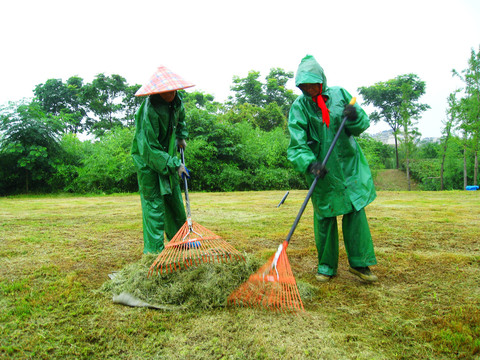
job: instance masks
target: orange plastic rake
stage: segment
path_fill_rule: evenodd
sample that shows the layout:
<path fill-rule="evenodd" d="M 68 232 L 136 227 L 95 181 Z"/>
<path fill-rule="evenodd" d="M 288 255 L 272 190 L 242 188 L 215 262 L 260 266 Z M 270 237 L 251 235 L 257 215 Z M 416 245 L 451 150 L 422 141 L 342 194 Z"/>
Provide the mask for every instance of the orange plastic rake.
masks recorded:
<path fill-rule="evenodd" d="M 228 297 L 228 304 L 233 305 L 254 307 L 259 306 L 269 309 L 282 311 L 283 310 L 298 310 L 305 311 L 292 270 L 286 254 L 286 249 L 288 245 L 288 241 L 284 241 L 279 247 L 276 253 L 254 274 L 234 292 Z"/>
<path fill-rule="evenodd" d="M 216 262 L 226 262 L 233 259 L 240 260 L 245 260 L 242 254 L 231 245 L 216 234 L 210 230 L 193 221 L 191 217 L 190 202 L 188 192 L 187 176 L 184 176 L 185 196 L 187 212 L 187 221 L 165 247 L 151 266 L 148 273 L 149 276 L 155 272 L 166 273 L 188 268 L 190 266 L 197 266 L 203 263 Z M 184 156 L 183 149 L 180 149 L 181 154 L 182 164 L 184 164 Z"/>
<path fill-rule="evenodd" d="M 241 306 L 262 307 L 273 310 L 286 311 L 305 311 L 291 267 L 286 254 L 286 249 L 305 209 L 319 179 L 324 178 L 326 174 L 326 164 L 342 130 L 348 118 L 344 117 L 321 165 L 322 171 L 317 175 L 312 183 L 305 199 L 289 232 L 286 239 L 279 247 L 276 253 L 254 274 L 249 277 L 249 279 L 230 295 L 228 299 L 228 304 Z M 357 99 L 353 98 L 349 104 L 354 105 Z"/>

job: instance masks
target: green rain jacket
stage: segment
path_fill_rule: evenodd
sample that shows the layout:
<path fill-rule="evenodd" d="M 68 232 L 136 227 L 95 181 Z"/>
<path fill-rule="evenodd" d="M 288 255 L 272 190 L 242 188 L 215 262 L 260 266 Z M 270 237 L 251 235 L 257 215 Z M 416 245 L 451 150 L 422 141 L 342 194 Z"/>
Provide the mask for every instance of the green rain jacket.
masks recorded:
<path fill-rule="evenodd" d="M 311 97 L 305 93 L 299 96 L 292 105 L 289 115 L 288 125 L 291 138 L 287 152 L 287 156 L 296 170 L 306 175 L 307 181 L 311 186 L 315 176 L 307 170 L 311 163 L 323 160 L 333 140 L 342 120 L 345 105 L 349 103 L 352 97 L 345 89 L 338 87 L 328 87 L 325 75 L 321 67 L 312 56 L 307 55 L 300 64 L 295 78 L 296 86 L 306 83 L 322 83 L 322 94 L 328 97 L 326 105 L 330 113 L 330 126 L 328 127 L 323 123 L 321 110 L 313 101 Z M 312 201 L 316 213 L 323 218 L 336 216 L 360 210 L 370 203 L 375 199 L 376 194 L 370 170 L 367 161 L 354 137 L 359 135 L 369 127 L 369 119 L 365 112 L 356 104 L 358 119 L 354 121 L 347 121 L 326 165 L 328 172 L 324 179 L 319 180 L 312 196 Z"/>
<path fill-rule="evenodd" d="M 136 131 L 132 146 L 131 152 L 137 171 L 155 171 L 159 176 L 159 185 L 161 195 L 171 194 L 174 182 L 178 182 L 177 168 L 181 165 L 180 159 L 175 156 L 175 139 L 186 139 L 188 135 L 185 120 L 185 110 L 178 91 L 175 99 L 169 104 L 158 96 L 158 104 L 153 105 L 150 95 L 142 104 L 135 115 Z"/>

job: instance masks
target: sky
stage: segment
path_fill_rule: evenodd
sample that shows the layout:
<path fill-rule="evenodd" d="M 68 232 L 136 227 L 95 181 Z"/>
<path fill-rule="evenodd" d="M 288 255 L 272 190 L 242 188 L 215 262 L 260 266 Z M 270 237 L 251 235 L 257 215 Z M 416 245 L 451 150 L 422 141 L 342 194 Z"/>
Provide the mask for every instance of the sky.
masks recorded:
<path fill-rule="evenodd" d="M 1 2 L 0 38 L 2 51 L 0 71 L 0 105 L 32 97 L 35 86 L 53 78 L 65 81 L 72 76 L 79 76 L 89 83 L 98 73 L 122 75 L 129 84 L 143 85 L 161 64 L 197 85 L 192 89 L 215 95 L 216 100 L 222 102 L 228 98 L 233 76 L 246 77 L 250 70 L 260 71 L 262 81 L 272 67 L 295 72 L 302 58 L 307 54 L 313 55 L 324 69 L 329 86 L 342 86 L 363 104 L 357 88 L 389 80 L 404 74 L 415 73 L 426 85 L 426 94 L 419 100 L 431 106 L 423 115 L 417 126 L 423 137 L 437 137 L 441 135 L 449 93 L 462 86 L 462 81 L 452 76 L 452 69 L 466 70 L 472 49 L 478 53 L 480 44 L 480 0 L 402 0 L 324 1 L 245 0 L 232 2 L 225 0 L 135 1 L 85 0 L 80 2 L 45 0 L 18 0 Z M 388 124 L 371 125 L 370 133 L 388 129 Z M 300 94 L 292 79 L 287 86 Z M 367 113 L 375 109 L 365 106 Z"/>

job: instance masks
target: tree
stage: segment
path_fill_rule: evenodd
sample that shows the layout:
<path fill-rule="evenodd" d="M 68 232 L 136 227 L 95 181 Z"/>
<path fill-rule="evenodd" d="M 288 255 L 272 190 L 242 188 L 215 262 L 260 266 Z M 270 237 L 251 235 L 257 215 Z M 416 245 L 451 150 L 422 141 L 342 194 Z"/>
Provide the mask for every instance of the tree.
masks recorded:
<path fill-rule="evenodd" d="M 260 72 L 251 70 L 246 78 L 240 78 L 236 75 L 233 79 L 234 84 L 230 89 L 235 92 L 235 99 L 229 98 L 231 101 L 224 114 L 224 119 L 231 123 L 238 123 L 245 121 L 251 124 L 254 128 L 258 128 L 265 131 L 271 131 L 277 127 L 285 127 L 289 110 L 296 97 L 293 93 L 293 91 L 286 88 L 287 82 L 293 78 L 293 72 L 287 72 L 280 68 L 272 68 L 266 78 L 265 84 L 259 80 L 260 76 Z"/>
<path fill-rule="evenodd" d="M 441 141 L 443 146 L 443 150 L 441 163 L 440 176 L 441 185 L 439 189 L 444 190 L 444 169 L 449 140 L 453 131 L 455 127 L 456 118 L 456 114 L 458 110 L 458 103 L 456 97 L 457 91 L 449 95 L 448 100 L 447 119 L 444 123 L 445 126 L 442 131 L 442 136 Z"/>
<path fill-rule="evenodd" d="M 369 116 L 374 123 L 381 121 L 385 121 L 393 131 L 395 140 L 396 168 L 399 169 L 398 140 L 399 132 L 404 123 L 405 119 L 418 119 L 421 113 L 430 108 L 429 105 L 418 103 L 420 97 L 425 94 L 426 83 L 421 81 L 417 75 L 413 74 L 405 74 L 384 82 L 379 82 L 369 87 L 362 87 L 358 88 L 359 93 L 363 96 L 364 100 L 367 105 L 372 105 L 380 110 L 374 112 Z M 407 89 L 409 93 L 408 98 L 405 98 Z"/>
<path fill-rule="evenodd" d="M 248 74 L 246 78 L 241 78 L 237 76 L 233 76 L 233 84 L 230 89 L 235 92 L 235 96 L 234 103 L 239 104 L 244 104 L 246 103 L 258 106 L 262 106 L 265 100 L 265 96 L 263 92 L 263 85 L 258 79 L 260 76 L 260 72 L 251 70 Z"/>
<path fill-rule="evenodd" d="M 474 185 L 477 185 L 478 175 L 478 156 L 480 137 L 480 46 L 477 54 L 472 48 L 470 57 L 468 61 L 468 68 L 463 70 L 460 74 L 456 69 L 452 70 L 453 75 L 458 77 L 466 84 L 463 90 L 465 95 L 460 102 L 460 111 L 462 120 L 460 126 L 464 133 L 464 181 L 464 186 L 467 187 L 466 154 L 468 141 L 470 142 L 474 156 Z"/>
<path fill-rule="evenodd" d="M 415 124 L 418 119 L 418 114 L 413 113 L 413 106 L 411 99 L 415 96 L 413 87 L 411 83 L 406 81 L 401 85 L 402 99 L 400 110 L 401 119 L 400 119 L 403 130 L 403 143 L 405 151 L 405 163 L 408 187 L 409 192 L 411 190 L 410 167 L 410 157 L 415 148 L 415 142 L 420 136 L 416 127 Z"/>
<path fill-rule="evenodd" d="M 265 99 L 267 104 L 274 102 L 280 107 L 281 107 L 284 113 L 287 114 L 292 104 L 296 97 L 292 90 L 287 89 L 286 86 L 289 80 L 293 78 L 293 72 L 286 72 L 280 68 L 272 68 L 266 78 L 266 84 L 264 85 L 265 93 Z"/>
<path fill-rule="evenodd" d="M 293 72 L 287 72 L 280 68 L 271 68 L 269 73 L 265 78 L 265 84 L 259 80 L 260 76 L 260 72 L 252 70 L 249 72 L 246 78 L 241 78 L 237 76 L 233 77 L 233 84 L 231 89 L 235 94 L 235 98 L 229 97 L 233 105 L 251 104 L 260 107 L 264 107 L 269 104 L 276 103 L 281 109 L 286 116 L 296 96 L 292 90 L 285 88 L 288 81 L 293 78 Z"/>
<path fill-rule="evenodd" d="M 35 87 L 34 93 L 39 103 L 44 111 L 53 115 L 60 115 L 61 111 L 67 108 L 68 97 L 67 94 L 67 89 L 65 85 L 61 79 L 49 79 L 44 84 L 40 84 Z"/>
<path fill-rule="evenodd" d="M 125 88 L 125 94 L 122 103 L 124 115 L 123 121 L 127 127 L 133 127 L 135 124 L 135 116 L 136 112 L 141 104 L 144 100 L 144 97 L 136 97 L 135 95 L 136 91 L 142 86 L 137 84 L 132 86 L 128 85 Z"/>
<path fill-rule="evenodd" d="M 286 128 L 286 118 L 281 109 L 274 101 L 263 107 L 256 106 L 248 103 L 235 106 L 231 108 L 222 115 L 223 119 L 232 124 L 235 124 L 243 122 L 247 122 L 255 128 L 259 128 L 264 131 L 271 131 L 277 127 Z"/>
<path fill-rule="evenodd" d="M 90 132 L 97 136 L 101 136 L 107 131 L 117 127 L 124 127 L 123 120 L 125 118 L 124 109 L 122 102 L 126 94 L 128 85 L 123 77 L 114 74 L 109 77 L 102 73 L 97 75 L 91 84 L 85 85 L 84 98 L 84 102 L 88 107 L 90 120 L 92 124 Z"/>
<path fill-rule="evenodd" d="M 9 169 L 10 172 L 17 173 L 19 178 L 22 178 L 25 186 L 24 190 L 28 193 L 31 189 L 31 183 L 35 182 L 35 185 L 38 189 L 47 187 L 49 178 L 55 170 L 55 162 L 62 151 L 58 144 L 58 137 L 59 131 L 58 126 L 47 117 L 45 115 L 39 105 L 33 102 L 29 104 L 23 102 L 18 104 L 11 103 L 9 107 L 0 110 L 0 132 L 2 136 L 0 143 L 0 155 L 9 157 L 11 162 L 15 163 L 15 168 Z"/>
<path fill-rule="evenodd" d="M 86 117 L 86 110 L 84 104 L 82 103 L 83 79 L 74 75 L 68 79 L 64 84 L 61 79 L 49 79 L 43 84 L 37 85 L 34 90 L 35 97 L 34 101 L 38 102 L 46 115 L 57 117 L 63 124 L 63 133 L 71 132 L 75 134 L 83 132 L 87 124 L 85 123 Z"/>
<path fill-rule="evenodd" d="M 214 96 L 210 94 L 207 94 L 203 92 L 199 91 L 188 92 L 184 90 L 179 90 L 180 94 L 182 98 L 183 103 L 185 107 L 186 111 L 191 111 L 189 110 L 196 109 L 205 110 L 210 113 L 216 113 L 220 109 L 222 105 L 214 100 Z"/>

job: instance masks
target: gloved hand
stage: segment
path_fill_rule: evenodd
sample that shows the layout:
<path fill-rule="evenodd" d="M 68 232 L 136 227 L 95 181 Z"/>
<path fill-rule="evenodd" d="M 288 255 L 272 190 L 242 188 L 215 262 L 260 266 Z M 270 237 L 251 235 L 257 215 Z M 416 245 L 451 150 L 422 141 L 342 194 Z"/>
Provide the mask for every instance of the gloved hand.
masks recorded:
<path fill-rule="evenodd" d="M 323 166 L 321 162 L 320 162 L 314 161 L 316 162 L 311 163 L 308 169 L 311 173 L 323 179 L 326 175 L 328 172 L 328 171 L 325 166 Z"/>
<path fill-rule="evenodd" d="M 357 111 L 353 105 L 347 104 L 345 107 L 343 114 L 343 116 L 346 116 L 349 121 L 355 121 L 358 117 Z"/>
<path fill-rule="evenodd" d="M 190 178 L 190 174 L 188 169 L 182 164 L 177 170 L 179 177 L 181 177 L 183 180 L 185 176 L 189 179 Z"/>
<path fill-rule="evenodd" d="M 177 149 L 179 150 L 181 148 L 185 149 L 186 147 L 186 143 L 185 139 L 178 139 L 176 140 L 177 144 Z"/>

